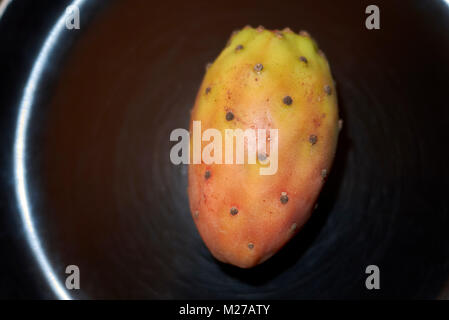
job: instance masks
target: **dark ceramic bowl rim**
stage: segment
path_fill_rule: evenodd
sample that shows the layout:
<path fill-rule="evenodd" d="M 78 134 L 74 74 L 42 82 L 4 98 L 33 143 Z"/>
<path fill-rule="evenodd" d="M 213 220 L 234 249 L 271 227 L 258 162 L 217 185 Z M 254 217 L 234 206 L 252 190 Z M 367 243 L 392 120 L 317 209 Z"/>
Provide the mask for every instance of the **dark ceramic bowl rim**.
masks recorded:
<path fill-rule="evenodd" d="M 66 290 L 61 282 L 56 275 L 36 232 L 31 205 L 28 196 L 27 183 L 25 159 L 26 159 L 26 143 L 28 123 L 32 111 L 35 91 L 46 65 L 48 58 L 51 54 L 61 32 L 64 28 L 65 24 L 64 13 L 57 20 L 48 34 L 34 62 L 30 73 L 26 82 L 18 108 L 18 113 L 15 132 L 13 157 L 15 190 L 20 216 L 25 231 L 28 244 L 32 251 L 33 255 L 53 292 L 59 299 L 70 300 L 71 296 Z M 82 6 L 85 0 L 75 0 L 70 4 L 78 7 Z M 2 15 L 11 1 L 6 1 L 0 16 Z"/>

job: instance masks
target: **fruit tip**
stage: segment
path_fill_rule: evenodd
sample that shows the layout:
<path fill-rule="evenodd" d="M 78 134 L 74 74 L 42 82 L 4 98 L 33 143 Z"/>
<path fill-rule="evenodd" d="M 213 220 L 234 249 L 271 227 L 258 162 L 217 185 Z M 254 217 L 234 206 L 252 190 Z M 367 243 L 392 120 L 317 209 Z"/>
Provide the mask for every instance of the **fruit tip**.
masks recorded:
<path fill-rule="evenodd" d="M 300 30 L 299 33 L 300 36 L 306 37 L 310 38 L 311 37 L 309 33 L 308 32 L 304 30 Z"/>

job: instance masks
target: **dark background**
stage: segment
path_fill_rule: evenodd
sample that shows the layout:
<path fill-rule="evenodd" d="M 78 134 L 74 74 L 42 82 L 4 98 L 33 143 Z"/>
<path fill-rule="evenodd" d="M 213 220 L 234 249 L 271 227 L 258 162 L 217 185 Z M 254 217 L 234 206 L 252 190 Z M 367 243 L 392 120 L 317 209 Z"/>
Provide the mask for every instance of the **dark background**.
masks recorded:
<path fill-rule="evenodd" d="M 66 37 L 58 46 L 41 84 L 36 104 L 41 112 L 32 114 L 29 159 L 31 196 L 44 244 L 58 274 L 63 278 L 63 267 L 75 261 L 82 269 L 82 291 L 73 297 L 224 298 L 437 298 L 449 276 L 448 139 L 449 113 L 447 99 L 449 67 L 449 7 L 442 1 L 378 1 L 374 3 L 355 1 L 309 1 L 283 2 L 245 1 L 220 3 L 170 2 L 151 4 L 147 1 L 91 1 L 81 12 L 81 30 Z M 231 31 L 247 24 L 276 28 L 306 29 L 314 36 L 329 59 L 337 85 L 340 110 L 344 125 L 333 170 L 320 198 L 318 210 L 300 234 L 272 259 L 252 270 L 241 270 L 214 262 L 203 245 L 189 217 L 185 193 L 185 168 L 171 167 L 161 155 L 169 154 L 168 133 L 174 128 L 186 126 L 189 110 L 202 77 L 204 65 L 219 53 Z M 27 245 L 17 208 L 12 171 L 12 153 L 18 104 L 31 68 L 47 34 L 70 1 L 13 1 L 0 21 L 0 159 L 1 163 L 0 222 L 0 298 L 54 298 Z M 381 291 L 367 291 L 364 287 L 364 266 L 377 263 L 381 270 Z M 365 6 L 377 4 L 381 11 L 381 30 L 369 31 L 364 28 Z M 152 133 L 156 141 L 147 140 Z"/>

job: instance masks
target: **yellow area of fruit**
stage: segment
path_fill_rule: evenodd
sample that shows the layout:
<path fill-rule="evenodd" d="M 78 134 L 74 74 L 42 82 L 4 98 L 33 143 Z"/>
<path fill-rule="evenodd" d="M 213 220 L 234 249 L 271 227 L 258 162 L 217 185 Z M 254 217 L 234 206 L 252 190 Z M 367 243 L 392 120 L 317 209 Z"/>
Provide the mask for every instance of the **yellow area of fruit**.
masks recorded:
<path fill-rule="evenodd" d="M 280 130 L 280 150 L 293 146 L 300 149 L 295 152 L 301 156 L 301 161 L 306 162 L 315 154 L 319 154 L 329 146 L 322 137 L 333 136 L 338 119 L 338 112 L 336 105 L 335 90 L 328 63 L 324 55 L 320 55 L 316 42 L 310 37 L 288 32 L 281 32 L 282 36 L 275 32 L 267 30 L 259 31 L 252 28 L 244 28 L 233 36 L 227 45 L 206 73 L 197 101 L 197 106 L 194 111 L 192 119 L 202 120 L 204 128 L 211 127 L 218 129 L 225 136 L 224 129 L 247 128 L 254 124 L 254 119 L 270 118 L 274 126 Z M 318 135 L 318 144 L 312 145 L 308 140 L 308 133 Z M 257 166 L 248 166 L 248 174 L 253 175 L 258 174 Z M 291 105 L 285 105 L 282 99 L 289 95 L 293 101 Z M 232 121 L 226 120 L 226 114 L 230 110 L 236 118 Z M 328 96 L 324 90 L 324 85 L 330 85 L 333 94 Z M 264 66 L 259 73 L 253 68 L 259 63 Z M 319 128 L 314 128 L 313 120 L 320 123 Z M 299 57 L 305 57 L 307 62 L 302 61 Z M 205 93 L 206 88 L 210 88 L 209 93 Z"/>

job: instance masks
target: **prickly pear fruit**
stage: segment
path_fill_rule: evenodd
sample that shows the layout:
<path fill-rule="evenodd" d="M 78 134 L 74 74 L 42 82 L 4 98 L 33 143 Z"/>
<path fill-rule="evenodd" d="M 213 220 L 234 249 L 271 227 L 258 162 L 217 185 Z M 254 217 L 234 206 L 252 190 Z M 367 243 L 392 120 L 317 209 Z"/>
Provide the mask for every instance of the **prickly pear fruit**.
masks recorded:
<path fill-rule="evenodd" d="M 207 163 L 203 160 L 198 164 L 189 163 L 188 192 L 192 215 L 201 236 L 209 250 L 218 260 L 244 268 L 252 267 L 268 259 L 287 243 L 309 218 L 332 163 L 338 140 L 339 124 L 336 92 L 327 59 L 307 32 L 294 33 L 289 29 L 271 31 L 260 28 L 246 27 L 232 35 L 226 47 L 212 64 L 208 67 L 191 114 L 190 132 L 192 133 L 193 121 L 201 121 L 201 130 L 216 128 L 224 138 L 226 129 L 278 129 L 278 150 L 273 149 L 260 156 L 255 164 L 225 164 Z M 260 175 L 260 169 L 274 156 L 278 157 L 278 169 L 274 174 Z M 226 151 L 224 142 L 220 146 L 224 159 Z M 245 153 L 252 146 L 245 139 Z M 202 150 L 208 144 L 207 140 L 200 142 Z M 191 156 L 194 142 L 191 134 L 190 148 Z M 271 138 L 267 133 L 266 143 L 268 147 Z M 232 148 L 236 155 L 237 142 Z"/>

